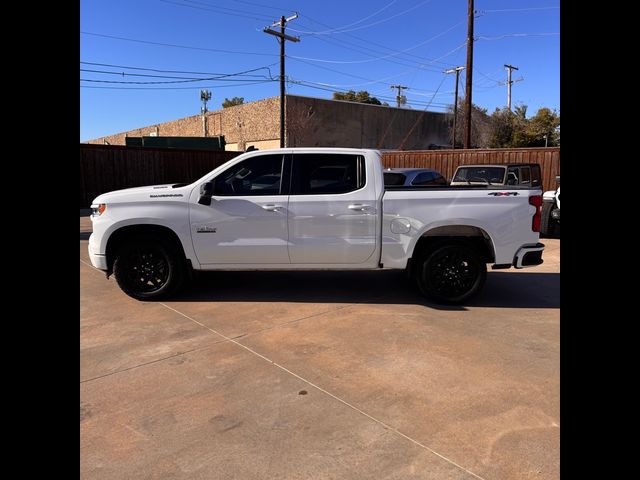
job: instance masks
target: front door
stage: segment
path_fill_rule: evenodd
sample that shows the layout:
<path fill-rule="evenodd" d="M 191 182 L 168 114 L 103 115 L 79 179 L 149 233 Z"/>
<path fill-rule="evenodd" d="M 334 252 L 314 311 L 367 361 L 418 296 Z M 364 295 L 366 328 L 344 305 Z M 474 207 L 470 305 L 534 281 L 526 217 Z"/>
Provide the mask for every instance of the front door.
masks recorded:
<path fill-rule="evenodd" d="M 287 248 L 287 192 L 283 185 L 283 170 L 286 157 L 282 154 L 256 155 L 234 165 L 217 175 L 214 181 L 214 192 L 209 206 L 197 204 L 191 206 L 191 231 L 196 254 L 200 264 L 289 264 L 289 258 Z"/>
<path fill-rule="evenodd" d="M 358 264 L 366 262 L 376 250 L 376 198 L 373 178 L 367 179 L 364 156 L 352 154 L 307 153 L 293 155 L 293 163 L 288 222 L 289 226 L 289 254 L 292 264 Z"/>

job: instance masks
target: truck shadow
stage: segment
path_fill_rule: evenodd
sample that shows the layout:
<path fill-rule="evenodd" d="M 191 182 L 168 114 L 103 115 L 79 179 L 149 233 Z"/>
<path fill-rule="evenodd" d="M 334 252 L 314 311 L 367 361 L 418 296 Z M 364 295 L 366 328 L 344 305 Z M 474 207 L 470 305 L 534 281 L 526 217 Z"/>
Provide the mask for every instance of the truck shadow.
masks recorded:
<path fill-rule="evenodd" d="M 333 272 L 328 271 L 276 272 L 261 271 L 247 272 L 201 272 L 193 282 L 170 300 L 174 301 L 213 302 L 280 302 L 390 304 L 417 304 L 440 310 L 464 311 L 471 307 L 516 308 L 560 308 L 560 274 L 543 272 L 489 272 L 484 289 L 478 296 L 463 306 L 440 305 L 426 300 L 402 271 L 388 270 L 389 271 Z"/>

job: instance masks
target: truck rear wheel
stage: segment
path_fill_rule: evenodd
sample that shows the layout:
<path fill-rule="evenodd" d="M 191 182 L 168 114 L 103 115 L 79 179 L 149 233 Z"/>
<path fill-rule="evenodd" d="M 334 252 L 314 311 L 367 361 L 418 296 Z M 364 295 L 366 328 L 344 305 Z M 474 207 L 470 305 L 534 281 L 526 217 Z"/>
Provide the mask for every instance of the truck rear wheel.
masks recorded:
<path fill-rule="evenodd" d="M 184 280 L 185 272 L 184 263 L 176 250 L 170 243 L 157 238 L 143 236 L 128 240 L 117 252 L 113 268 L 118 285 L 127 295 L 140 300 L 148 300 L 164 298 L 178 289 Z"/>
<path fill-rule="evenodd" d="M 439 303 L 458 304 L 470 299 L 482 289 L 486 280 L 486 264 L 476 250 L 464 244 L 448 244 L 426 252 L 416 263 L 415 278 L 419 289 L 425 296 Z"/>
<path fill-rule="evenodd" d="M 543 202 L 541 212 L 540 234 L 545 237 L 552 238 L 555 234 L 555 220 L 551 216 L 551 212 L 554 206 L 554 202 L 550 202 L 546 201 L 548 202 Z"/>

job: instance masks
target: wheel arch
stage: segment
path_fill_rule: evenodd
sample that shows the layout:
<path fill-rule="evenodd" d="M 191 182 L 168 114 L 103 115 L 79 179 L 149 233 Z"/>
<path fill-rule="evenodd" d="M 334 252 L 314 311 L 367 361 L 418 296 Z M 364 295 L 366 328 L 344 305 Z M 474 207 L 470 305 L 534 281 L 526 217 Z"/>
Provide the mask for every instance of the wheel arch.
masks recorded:
<path fill-rule="evenodd" d="M 419 257 L 432 250 L 446 243 L 464 243 L 470 245 L 482 255 L 483 260 L 487 263 L 491 263 L 495 262 L 495 246 L 493 240 L 486 230 L 478 226 L 459 224 L 457 225 L 443 225 L 425 230 L 417 240 L 409 258 L 409 267 L 411 268 L 412 260 Z"/>
<path fill-rule="evenodd" d="M 190 263 L 190 261 L 186 256 L 183 245 L 177 233 L 170 228 L 166 226 L 155 224 L 139 224 L 135 225 L 129 225 L 123 226 L 114 231 L 110 234 L 106 245 L 107 271 L 107 275 L 111 274 L 113 270 L 113 266 L 116 254 L 121 245 L 129 239 L 138 236 L 147 235 L 151 235 L 157 238 L 161 238 L 167 241 L 176 248 L 176 251 L 180 253 L 184 261 Z"/>

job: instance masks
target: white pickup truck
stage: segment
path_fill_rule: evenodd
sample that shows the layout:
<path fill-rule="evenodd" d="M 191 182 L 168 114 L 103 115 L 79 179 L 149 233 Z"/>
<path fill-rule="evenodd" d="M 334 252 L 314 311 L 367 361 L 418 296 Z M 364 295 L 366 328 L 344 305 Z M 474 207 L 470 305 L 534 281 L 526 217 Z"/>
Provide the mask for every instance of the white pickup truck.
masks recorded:
<path fill-rule="evenodd" d="M 144 300 L 164 297 L 175 292 L 193 271 L 224 270 L 304 270 L 407 269 L 423 294 L 439 303 L 462 303 L 480 291 L 485 282 L 487 263 L 495 268 L 520 268 L 542 264 L 543 244 L 539 243 L 541 189 L 521 186 L 476 186 L 384 187 L 381 154 L 378 150 L 339 148 L 287 148 L 248 152 L 236 157 L 193 183 L 133 188 L 102 194 L 92 204 L 93 231 L 88 246 L 92 266 L 115 275 L 120 288 L 131 297 Z"/>

